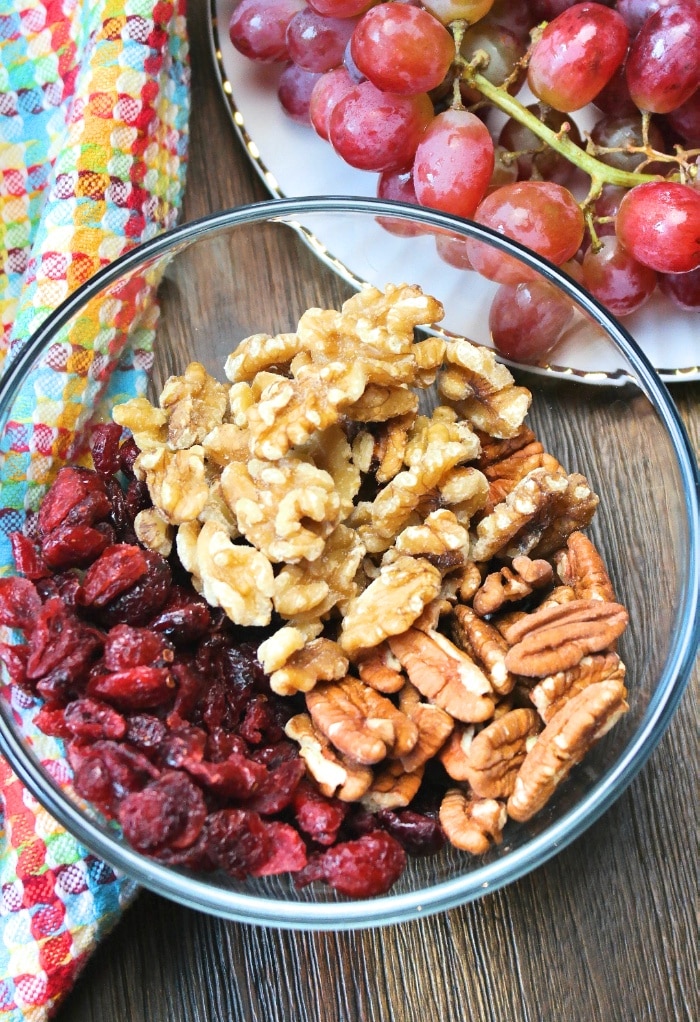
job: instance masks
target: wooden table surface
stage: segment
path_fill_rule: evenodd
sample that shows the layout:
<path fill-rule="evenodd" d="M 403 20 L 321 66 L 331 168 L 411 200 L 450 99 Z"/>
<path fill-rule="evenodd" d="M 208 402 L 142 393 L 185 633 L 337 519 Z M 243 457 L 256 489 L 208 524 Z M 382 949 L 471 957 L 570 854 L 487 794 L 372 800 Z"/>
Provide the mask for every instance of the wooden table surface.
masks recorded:
<path fill-rule="evenodd" d="M 430 918 L 372 931 L 341 933 L 294 933 L 220 921 L 144 892 L 96 952 L 58 1015 L 58 1022 L 312 1022 L 389 1022 L 395 1020 L 510 1022 L 663 1022 L 700 1019 L 696 972 L 694 809 L 698 756 L 694 707 L 699 673 L 696 666 L 694 681 L 665 736 L 640 775 L 601 820 L 555 858 L 521 880 L 476 902 Z M 184 213 L 186 219 L 268 197 L 235 136 L 219 93 L 206 33 L 206 0 L 193 0 L 190 7 L 193 84 L 189 178 Z M 678 385 L 673 392 L 696 450 L 700 450 L 700 384 Z"/>

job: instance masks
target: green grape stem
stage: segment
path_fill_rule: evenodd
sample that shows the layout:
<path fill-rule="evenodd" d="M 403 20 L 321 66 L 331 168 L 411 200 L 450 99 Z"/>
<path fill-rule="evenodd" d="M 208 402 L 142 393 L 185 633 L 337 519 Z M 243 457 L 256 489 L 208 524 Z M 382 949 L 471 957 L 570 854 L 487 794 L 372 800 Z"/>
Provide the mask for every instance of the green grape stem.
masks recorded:
<path fill-rule="evenodd" d="M 589 195 L 597 195 L 605 183 L 627 188 L 653 181 L 663 180 L 661 176 L 622 170 L 604 163 L 579 147 L 564 133 L 556 132 L 543 123 L 519 101 L 502 88 L 493 84 L 473 67 L 466 65 L 462 72 L 462 77 L 488 100 L 502 111 L 529 129 L 544 142 L 586 173 L 591 178 L 591 187 Z"/>

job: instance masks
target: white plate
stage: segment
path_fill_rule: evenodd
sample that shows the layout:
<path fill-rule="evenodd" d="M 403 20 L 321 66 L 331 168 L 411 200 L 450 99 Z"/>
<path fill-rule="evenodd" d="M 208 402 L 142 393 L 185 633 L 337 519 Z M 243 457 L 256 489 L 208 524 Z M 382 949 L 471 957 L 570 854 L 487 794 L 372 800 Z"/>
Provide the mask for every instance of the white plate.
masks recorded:
<path fill-rule="evenodd" d="M 235 129 L 263 182 L 274 197 L 295 197 L 311 195 L 342 195 L 375 196 L 377 175 L 348 167 L 312 129 L 296 123 L 285 115 L 277 98 L 277 83 L 282 66 L 258 64 L 243 57 L 231 44 L 227 29 L 236 0 L 209 0 L 211 38 L 222 89 Z M 642 310 L 624 320 L 624 325 L 641 346 L 661 376 L 668 382 L 700 380 L 700 324 L 693 314 L 685 313 L 657 292 Z M 376 236 L 347 239 L 341 248 L 334 237 L 333 255 L 354 277 L 376 283 L 387 283 L 376 280 L 368 254 L 381 245 L 384 266 L 394 245 L 398 253 L 400 243 L 378 227 Z M 594 347 L 586 344 L 585 360 L 581 360 L 582 346 L 573 339 L 556 350 L 564 365 L 584 374 L 615 376 L 621 367 L 607 363 Z M 484 330 L 494 286 L 484 280 L 482 293 L 474 304 L 474 323 L 443 324 L 449 329 L 491 346 Z M 458 287 L 460 272 L 442 268 L 439 297 L 448 297 L 450 286 Z M 588 128 L 586 111 L 575 116 L 580 126 Z M 314 233 L 320 241 L 319 252 L 324 255 L 323 237 L 316 227 Z M 556 366 L 549 370 L 558 375 Z"/>

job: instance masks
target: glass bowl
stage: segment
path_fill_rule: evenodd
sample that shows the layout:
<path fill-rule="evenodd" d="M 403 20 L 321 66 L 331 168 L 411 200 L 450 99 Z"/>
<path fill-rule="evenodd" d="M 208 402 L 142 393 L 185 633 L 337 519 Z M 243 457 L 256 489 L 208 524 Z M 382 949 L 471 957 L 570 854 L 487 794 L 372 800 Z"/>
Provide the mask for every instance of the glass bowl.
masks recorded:
<path fill-rule="evenodd" d="M 240 339 L 254 333 L 292 331 L 307 307 L 337 308 L 362 282 L 418 284 L 443 302 L 446 313 L 441 329 L 489 345 L 488 311 L 497 284 L 444 262 L 436 251 L 447 239 L 459 250 L 466 238 L 487 247 L 492 266 L 520 264 L 523 276 L 541 275 L 572 302 L 574 318 L 544 366 L 511 366 L 515 380 L 533 392 L 529 422 L 544 445 L 571 472 L 583 472 L 601 499 L 590 533 L 608 565 L 617 597 L 629 610 L 630 625 L 618 644 L 627 669 L 629 711 L 591 751 L 540 813 L 526 824 L 507 823 L 502 842 L 478 858 L 446 847 L 436 856 L 410 858 L 406 871 L 386 895 L 353 901 L 318 883 L 297 890 L 288 874 L 240 882 L 218 874 L 195 874 L 146 858 L 127 845 L 118 827 L 104 819 L 42 765 L 40 752 L 23 734 L 27 715 L 14 712 L 8 685 L 1 700 L 1 749 L 32 793 L 85 846 L 142 885 L 191 907 L 240 921 L 286 928 L 342 929 L 385 924 L 433 913 L 491 892 L 539 866 L 583 832 L 619 796 L 646 761 L 668 725 L 690 675 L 698 645 L 698 468 L 668 391 L 626 331 L 568 276 L 502 236 L 450 216 L 370 199 L 327 197 L 266 202 L 209 216 L 148 241 L 95 275 L 43 323 L 4 375 L 0 391 L 0 431 L 3 453 L 0 502 L 6 528 L 19 528 L 25 505 L 32 506 L 61 463 L 78 457 L 91 422 L 108 420 L 110 405 L 146 388 L 154 400 L 166 378 L 195 358 L 222 380 L 224 361 Z M 46 427 L 35 434 L 36 450 L 28 455 L 29 425 L 39 422 Z M 14 568 L 6 552 L 1 571 L 10 575 Z"/>

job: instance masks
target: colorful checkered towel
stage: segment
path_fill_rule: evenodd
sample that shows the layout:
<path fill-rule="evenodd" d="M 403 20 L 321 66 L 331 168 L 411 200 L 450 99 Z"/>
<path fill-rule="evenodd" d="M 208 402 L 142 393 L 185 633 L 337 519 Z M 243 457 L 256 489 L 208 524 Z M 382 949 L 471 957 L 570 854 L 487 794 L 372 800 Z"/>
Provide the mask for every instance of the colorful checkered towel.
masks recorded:
<path fill-rule="evenodd" d="M 0 367 L 13 358 L 48 314 L 93 274 L 123 252 L 173 224 L 182 198 L 187 137 L 188 84 L 185 0 L 0 0 L 0 343 Z M 0 756 L 0 1022 L 43 1022 L 56 1008 L 98 940 L 113 924 L 134 887 L 89 853 L 41 808 Z M 80 410 L 142 389 L 157 313 L 151 284 L 136 279 L 100 307 L 90 307 L 75 327 L 55 341 L 24 391 L 3 439 L 4 483 L 0 497 L 0 570 L 10 562 L 6 533 L 20 526 L 26 508 L 35 506 L 53 465 L 72 452 Z M 70 781 L 59 741 L 41 735 L 32 723 L 37 708 L 32 699 L 16 691 L 11 696 L 13 712 L 41 760 L 60 785 Z"/>

